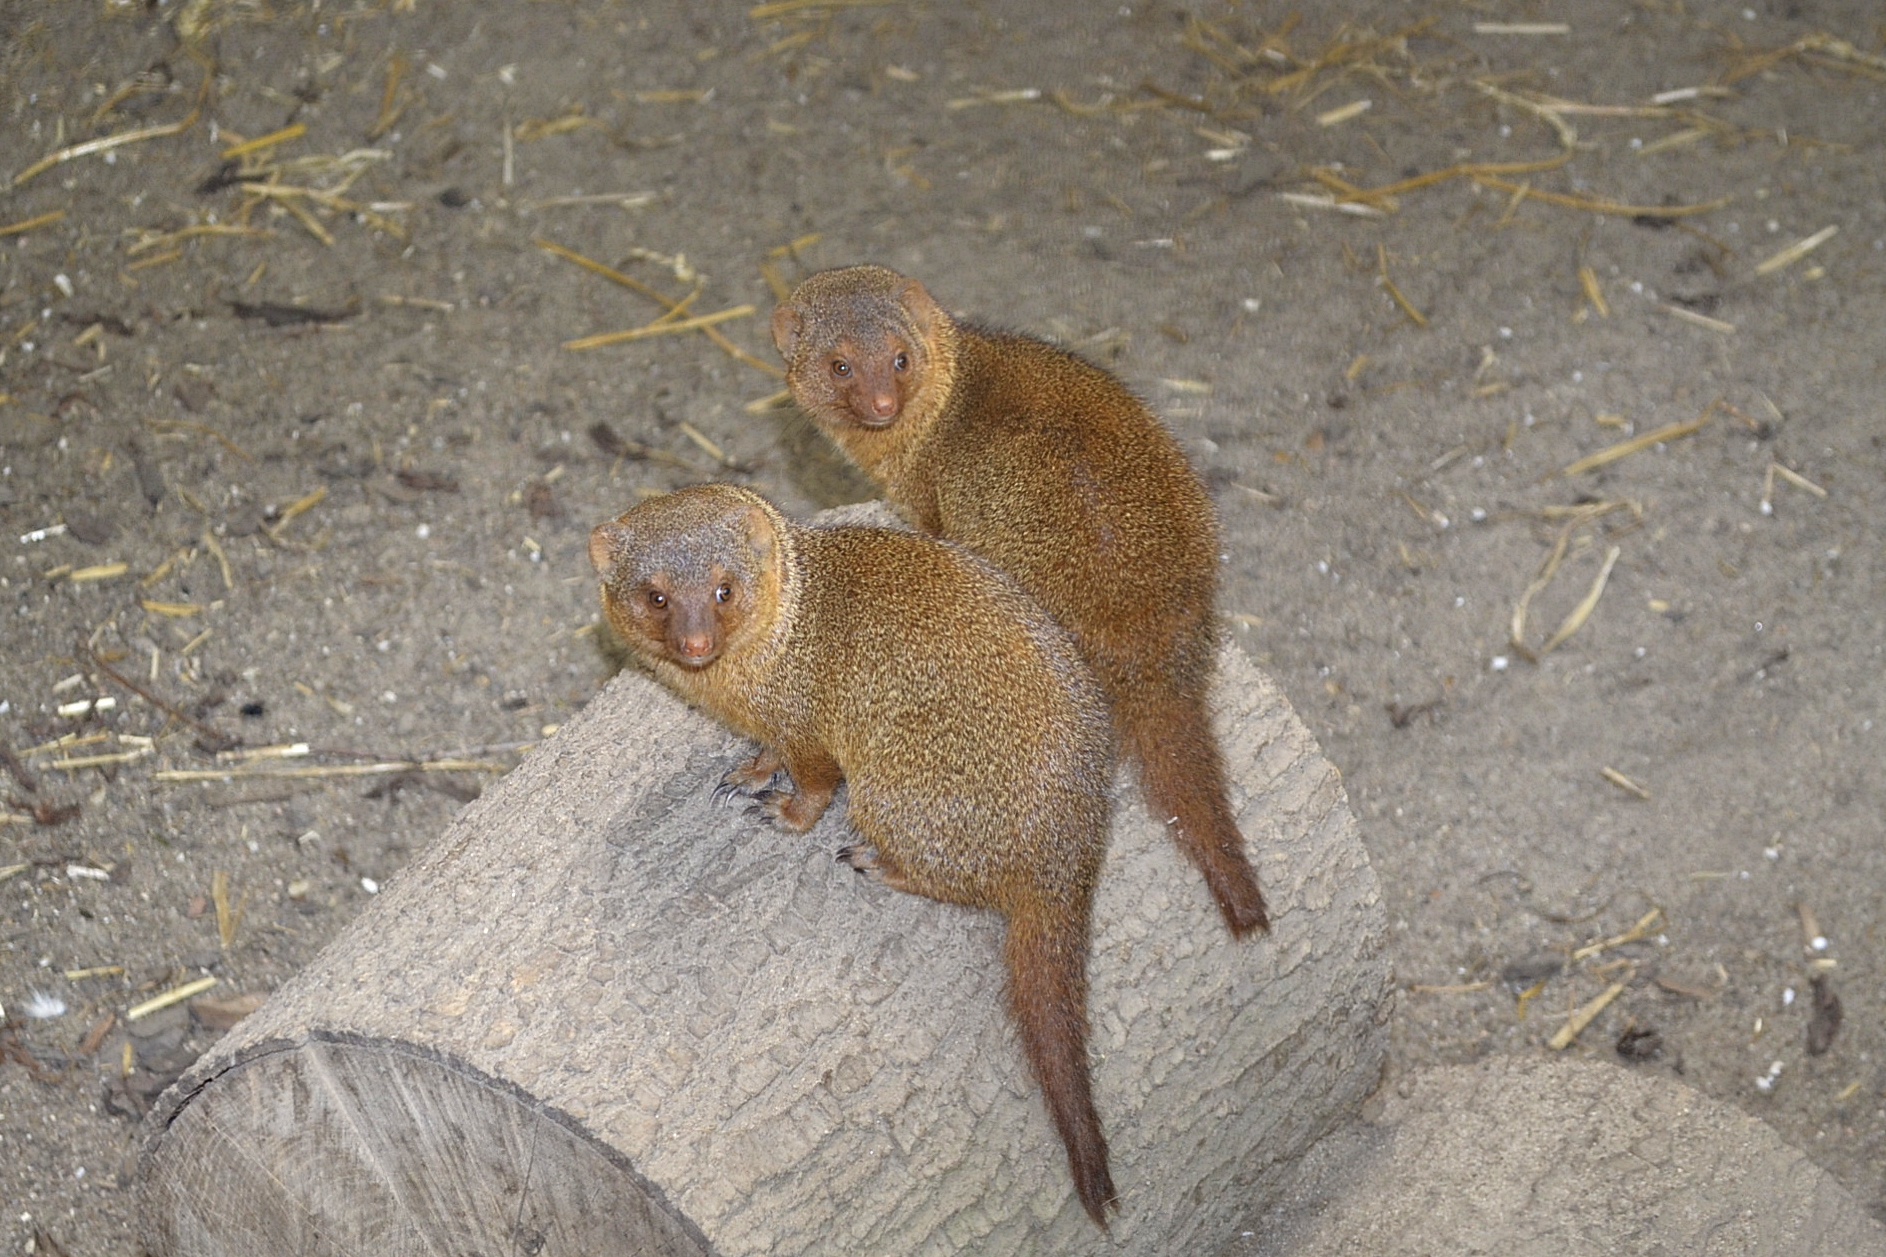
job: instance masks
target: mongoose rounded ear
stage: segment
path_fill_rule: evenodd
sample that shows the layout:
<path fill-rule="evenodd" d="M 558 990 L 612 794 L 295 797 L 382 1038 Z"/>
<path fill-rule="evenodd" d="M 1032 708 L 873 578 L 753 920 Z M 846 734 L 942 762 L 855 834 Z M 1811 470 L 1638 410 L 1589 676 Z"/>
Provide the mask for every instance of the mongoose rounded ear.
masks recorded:
<path fill-rule="evenodd" d="M 939 320 L 944 317 L 942 311 L 920 281 L 912 278 L 906 280 L 897 295 L 899 303 L 903 306 L 926 337 L 933 332 Z"/>
<path fill-rule="evenodd" d="M 789 304 L 783 303 L 775 308 L 771 321 L 772 336 L 777 349 L 783 358 L 790 362 L 800 336 L 801 324 L 798 311 Z"/>
<path fill-rule="evenodd" d="M 744 522 L 745 530 L 750 547 L 756 559 L 763 565 L 771 559 L 777 542 L 774 521 L 760 505 L 753 505 L 748 508 Z"/>
<path fill-rule="evenodd" d="M 612 568 L 621 544 L 625 539 L 621 527 L 613 521 L 596 526 L 591 532 L 588 545 L 588 554 L 592 565 L 599 574 L 607 575 Z"/>

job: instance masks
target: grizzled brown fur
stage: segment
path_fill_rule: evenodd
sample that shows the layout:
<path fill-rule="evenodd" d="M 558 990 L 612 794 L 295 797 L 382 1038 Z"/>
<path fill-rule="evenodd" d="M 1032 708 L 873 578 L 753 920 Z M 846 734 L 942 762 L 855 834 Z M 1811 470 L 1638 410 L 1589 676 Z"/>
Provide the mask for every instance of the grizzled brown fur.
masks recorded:
<path fill-rule="evenodd" d="M 650 500 L 592 531 L 590 550 L 610 625 L 664 684 L 761 746 L 753 760 L 728 775 L 727 786 L 754 793 L 769 816 L 801 832 L 818 821 L 841 778 L 848 783 L 848 820 L 875 849 L 846 848 L 839 854 L 897 889 L 999 912 L 1005 917 L 1009 1004 L 1086 1209 L 1103 1228 L 1115 1193 L 1091 1088 L 1087 1055 L 1086 972 L 1092 900 L 1107 837 L 1111 741 L 1103 693 L 1063 630 L 1008 578 L 964 549 L 912 533 L 872 528 L 795 526 L 759 495 L 728 485 L 703 485 Z M 770 788 L 781 768 L 791 775 L 792 789 Z"/>
<path fill-rule="evenodd" d="M 1148 804 L 1204 876 L 1232 933 L 1239 936 L 1268 926 L 1266 907 L 1228 799 L 1222 761 L 1205 706 L 1215 655 L 1216 520 L 1204 486 L 1167 430 L 1117 379 L 1097 366 L 1028 336 L 991 331 L 952 319 L 917 281 L 879 266 L 855 266 L 812 275 L 774 312 L 772 327 L 794 399 L 919 529 L 967 546 L 1016 578 L 1068 629 L 1110 697 L 1124 755 L 1137 763 Z"/>

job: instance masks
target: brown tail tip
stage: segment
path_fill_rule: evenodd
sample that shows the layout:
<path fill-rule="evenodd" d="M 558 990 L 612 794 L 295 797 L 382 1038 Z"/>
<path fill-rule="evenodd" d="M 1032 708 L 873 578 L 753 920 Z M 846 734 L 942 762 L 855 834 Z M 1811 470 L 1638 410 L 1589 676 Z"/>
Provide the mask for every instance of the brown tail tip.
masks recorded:
<path fill-rule="evenodd" d="M 1111 1212 L 1117 1212 L 1120 1207 L 1120 1201 L 1104 1160 L 1099 1166 L 1097 1176 L 1076 1170 L 1076 1190 L 1087 1213 L 1103 1232 L 1110 1232 Z"/>
<path fill-rule="evenodd" d="M 1241 939 L 1257 932 L 1268 932 L 1270 924 L 1266 904 L 1247 862 L 1241 862 L 1221 876 L 1207 875 L 1211 890 L 1233 937 Z"/>

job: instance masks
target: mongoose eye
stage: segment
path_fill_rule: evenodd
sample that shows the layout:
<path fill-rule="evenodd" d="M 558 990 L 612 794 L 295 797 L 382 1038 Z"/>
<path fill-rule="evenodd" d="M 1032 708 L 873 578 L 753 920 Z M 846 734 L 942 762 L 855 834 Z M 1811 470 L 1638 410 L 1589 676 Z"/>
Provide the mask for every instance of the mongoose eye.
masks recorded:
<path fill-rule="evenodd" d="M 733 595 L 732 584 L 723 582 L 715 590 L 715 599 L 717 603 L 725 603 L 730 601 Z"/>
<path fill-rule="evenodd" d="M 839 378 L 847 378 L 851 373 L 852 369 L 850 364 L 845 359 L 835 359 L 831 364 L 832 373 Z"/>
<path fill-rule="evenodd" d="M 652 607 L 658 610 L 663 609 L 667 606 L 668 600 L 667 596 L 660 591 L 651 589 L 647 591 L 647 600 Z"/>
<path fill-rule="evenodd" d="M 895 355 L 893 363 L 895 370 L 901 372 L 905 371 L 910 367 L 909 356 L 906 352 L 900 352 Z"/>

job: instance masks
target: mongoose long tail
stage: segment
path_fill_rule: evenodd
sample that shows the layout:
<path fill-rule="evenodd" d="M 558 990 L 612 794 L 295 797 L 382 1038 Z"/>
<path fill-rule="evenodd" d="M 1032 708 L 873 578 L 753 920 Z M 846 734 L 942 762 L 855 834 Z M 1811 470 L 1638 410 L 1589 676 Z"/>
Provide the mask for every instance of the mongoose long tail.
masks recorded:
<path fill-rule="evenodd" d="M 1088 1027 L 1086 996 L 1087 913 L 1082 911 L 1078 921 L 1055 919 L 1029 911 L 1010 916 L 1005 944 L 1011 1013 L 1018 1027 L 1025 1053 L 1042 1090 L 1050 1116 L 1066 1148 L 1070 1172 L 1084 1208 L 1099 1226 L 1108 1228 L 1108 1206 L 1118 1206 L 1108 1164 L 1108 1149 L 1093 1102 L 1087 1049 Z"/>
<path fill-rule="evenodd" d="M 1255 873 L 1246 857 L 1243 838 L 1229 805 L 1223 762 L 1209 723 L 1202 694 L 1182 694 L 1163 686 L 1149 686 L 1122 700 L 1119 722 L 1127 754 L 1139 764 L 1143 790 L 1153 816 L 1168 826 L 1177 845 L 1202 873 L 1234 937 L 1268 929 L 1268 915 Z"/>

